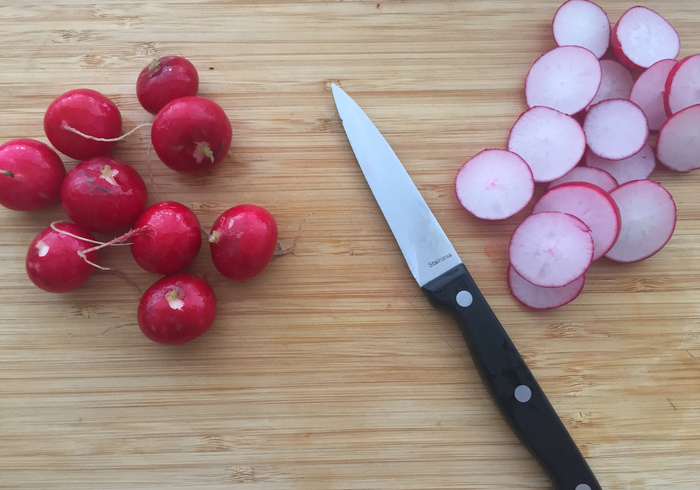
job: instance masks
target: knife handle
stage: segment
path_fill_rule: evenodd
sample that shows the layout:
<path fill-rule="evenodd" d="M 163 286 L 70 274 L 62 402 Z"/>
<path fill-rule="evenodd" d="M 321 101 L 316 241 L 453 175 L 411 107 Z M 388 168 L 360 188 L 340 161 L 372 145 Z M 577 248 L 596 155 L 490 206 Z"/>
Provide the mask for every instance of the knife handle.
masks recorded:
<path fill-rule="evenodd" d="M 512 428 L 550 477 L 556 490 L 601 490 L 600 485 L 580 451 L 499 321 L 478 288 L 464 265 L 460 264 L 423 286 L 422 290 L 433 306 L 448 310 L 457 320 L 477 368 L 493 399 Z"/>

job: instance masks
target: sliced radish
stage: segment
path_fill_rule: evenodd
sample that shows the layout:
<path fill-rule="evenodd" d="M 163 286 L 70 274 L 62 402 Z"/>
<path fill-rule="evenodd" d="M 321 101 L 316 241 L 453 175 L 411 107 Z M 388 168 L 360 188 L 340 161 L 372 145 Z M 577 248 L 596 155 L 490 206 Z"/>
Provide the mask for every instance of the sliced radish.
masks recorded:
<path fill-rule="evenodd" d="M 700 54 L 696 54 L 684 58 L 675 64 L 669 73 L 665 84 L 664 105 L 666 115 L 669 116 L 683 109 L 696 104 L 700 104 Z"/>
<path fill-rule="evenodd" d="M 620 215 L 615 202 L 609 197 L 608 193 L 598 187 L 591 184 L 578 182 L 563 184 L 548 191 L 534 204 L 532 214 L 547 211 L 558 211 L 570 214 L 582 220 L 590 230 L 594 243 L 594 251 L 592 260 L 596 260 L 603 256 L 613 246 L 620 232 Z"/>
<path fill-rule="evenodd" d="M 617 61 L 608 59 L 600 60 L 602 73 L 601 84 L 599 89 L 591 104 L 592 105 L 604 100 L 619 98 L 624 99 L 629 98 L 631 90 L 634 84 L 634 80 L 629 69 Z"/>
<path fill-rule="evenodd" d="M 594 244 L 590 229 L 579 219 L 567 213 L 548 211 L 530 215 L 517 226 L 512 235 L 509 246 L 509 261 L 519 275 L 532 284 L 542 287 L 560 287 L 569 284 L 584 274 L 592 262 Z"/>
<path fill-rule="evenodd" d="M 508 266 L 507 277 L 508 285 L 512 295 L 523 304 L 528 307 L 541 310 L 557 308 L 569 303 L 579 296 L 584 286 L 585 280 L 585 274 L 566 285 L 561 287 L 548 287 L 548 288 L 537 286 L 523 279 L 515 270 L 512 266 Z"/>
<path fill-rule="evenodd" d="M 614 52 L 620 62 L 631 68 L 644 69 L 663 59 L 673 59 L 678 56 L 680 49 L 680 39 L 677 32 L 666 19 L 654 11 L 645 7 L 637 6 L 629 9 L 623 14 L 613 28 L 611 36 L 611 44 Z"/>
<path fill-rule="evenodd" d="M 665 188 L 658 183 L 646 179 L 629 182 L 612 191 L 610 195 L 616 202 L 621 214 L 621 231 L 618 240 L 605 257 L 614 261 L 627 263 L 641 261 L 655 254 L 663 248 L 670 239 L 675 228 L 676 218 L 676 207 L 672 196 Z"/>
<path fill-rule="evenodd" d="M 553 36 L 558 46 L 574 45 L 588 49 L 598 58 L 602 57 L 608 50 L 610 40 L 611 26 L 606 12 L 598 5 L 587 0 L 569 0 L 562 4 L 555 14 L 552 25 Z"/>
<path fill-rule="evenodd" d="M 635 180 L 647 179 L 656 167 L 656 159 L 653 148 L 647 143 L 641 151 L 631 157 L 620 160 L 609 160 L 601 158 L 596 155 L 589 150 L 586 153 L 584 161 L 586 166 L 606 171 L 608 174 L 612 175 L 619 185 Z"/>
<path fill-rule="evenodd" d="M 546 188 L 547 191 L 557 186 L 571 182 L 583 182 L 592 184 L 597 186 L 603 190 L 608 192 L 617 187 L 618 183 L 612 175 L 606 171 L 592 166 L 575 166 L 572 170 L 562 177 L 554 181 L 550 182 Z"/>
<path fill-rule="evenodd" d="M 577 46 L 562 46 L 553 49 L 537 59 L 528 72 L 525 84 L 525 90 L 528 107 L 541 106 L 550 107 L 569 115 L 578 113 L 589 105 L 597 93 L 601 83 L 602 72 L 598 58 L 588 49 Z"/>
<path fill-rule="evenodd" d="M 665 59 L 655 63 L 644 71 L 635 82 L 629 96 L 630 100 L 641 107 L 647 117 L 650 131 L 658 131 L 668 117 L 664 106 L 664 95 L 666 83 L 670 71 L 678 62 L 672 59 Z"/>
<path fill-rule="evenodd" d="M 681 172 L 686 172 L 700 168 L 700 105 L 694 105 L 678 112 L 669 118 L 660 130 L 657 142 L 657 157 L 660 163 L 669 169 Z"/>
<path fill-rule="evenodd" d="M 547 107 L 536 106 L 522 113 L 511 129 L 508 141 L 508 150 L 516 153 L 522 157 L 531 168 L 535 182 L 548 182 L 561 177 L 571 170 L 580 160 L 585 152 L 586 140 L 582 127 L 574 118 L 557 110 Z"/>
<path fill-rule="evenodd" d="M 642 150 L 648 139 L 649 131 L 646 116 L 640 107 L 627 99 L 608 99 L 591 106 L 586 115 L 583 126 L 588 145 L 593 153 L 603 158 L 613 160 L 621 160 L 632 156 Z"/>
<path fill-rule="evenodd" d="M 517 154 L 506 150 L 498 149 L 487 149 L 479 153 L 466 162 L 458 171 L 455 181 L 455 191 L 460 204 L 468 211 L 478 218 L 492 220 L 505 219 L 517 213 L 525 207 L 532 198 L 534 190 L 533 174 L 526 162 Z"/>

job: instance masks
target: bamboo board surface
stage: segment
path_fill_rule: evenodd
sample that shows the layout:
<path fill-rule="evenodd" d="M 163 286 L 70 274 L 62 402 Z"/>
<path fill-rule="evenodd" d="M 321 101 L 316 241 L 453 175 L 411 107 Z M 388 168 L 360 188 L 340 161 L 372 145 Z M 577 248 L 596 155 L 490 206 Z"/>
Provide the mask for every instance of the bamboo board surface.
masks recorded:
<path fill-rule="evenodd" d="M 22 2 L 9 0 L 0 6 L 0 141 L 29 136 L 46 142 L 41 122 L 47 106 L 59 94 L 78 87 L 97 89 L 114 99 L 122 111 L 125 131 L 152 118 L 135 101 L 135 79 L 153 57 L 176 54 L 188 57 L 200 69 L 200 94 L 216 99 L 230 117 L 235 135 L 231 154 L 214 173 L 197 177 L 177 175 L 149 156 L 147 128 L 122 141 L 114 154 L 145 173 L 150 158 L 158 193 L 149 179 L 150 203 L 172 198 L 193 207 L 205 229 L 228 207 L 242 203 L 262 204 L 276 216 L 282 240 L 289 244 L 302 228 L 294 253 L 276 259 L 259 277 L 235 284 L 216 274 L 206 246 L 188 270 L 206 276 L 218 295 L 218 318 L 209 333 L 188 345 L 167 349 L 143 337 L 135 321 L 139 291 L 113 274 L 94 274 L 83 288 L 63 295 L 46 294 L 30 284 L 23 266 L 28 243 L 51 221 L 64 217 L 59 206 L 26 214 L 0 209 L 0 488 L 23 489 L 466 489 L 552 488 L 549 480 L 507 426 L 486 393 L 455 322 L 429 305 L 413 280 L 359 170 L 332 102 L 331 83 L 338 83 L 360 103 L 392 145 L 606 489 L 700 489 L 700 175 L 657 170 L 652 176 L 673 194 L 679 211 L 676 232 L 664 251 L 639 264 L 619 265 L 603 260 L 592 265 L 582 296 L 559 310 L 535 313 L 511 298 L 505 280 L 508 236 L 528 211 L 502 222 L 486 223 L 469 216 L 454 199 L 453 180 L 459 165 L 483 148 L 504 147 L 510 126 L 525 108 L 523 80 L 534 59 L 554 46 L 550 26 L 557 1 L 284 1 Z M 653 1 L 644 4 L 665 16 L 682 35 L 682 56 L 700 52 L 700 4 L 690 0 Z M 126 274 L 143 292 L 157 277 L 138 269 L 127 248 L 113 247 L 102 253 L 101 262 Z M 600 1 L 613 23 L 633 3 Z M 77 162 L 64 157 L 68 170 Z"/>

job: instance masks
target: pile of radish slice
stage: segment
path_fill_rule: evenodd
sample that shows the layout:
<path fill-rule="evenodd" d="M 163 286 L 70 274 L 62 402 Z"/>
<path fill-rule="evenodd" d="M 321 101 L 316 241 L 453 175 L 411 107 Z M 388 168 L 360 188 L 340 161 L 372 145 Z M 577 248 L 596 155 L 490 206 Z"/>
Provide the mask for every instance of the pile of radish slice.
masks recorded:
<path fill-rule="evenodd" d="M 454 189 L 461 205 L 474 216 L 490 221 L 512 217 L 531 204 L 537 183 L 545 186 L 544 193 L 534 204 L 531 212 L 515 229 L 509 242 L 507 281 L 513 297 L 534 310 L 556 308 L 572 302 L 583 290 L 586 272 L 593 262 L 602 258 L 623 263 L 639 262 L 659 252 L 671 238 L 676 224 L 676 207 L 673 197 L 662 185 L 649 179 L 657 163 L 673 171 L 686 172 L 700 168 L 700 53 L 677 60 L 681 42 L 675 29 L 660 14 L 642 6 L 630 7 L 612 27 L 606 12 L 590 0 L 568 0 L 557 10 L 551 26 L 557 47 L 537 58 L 525 79 L 525 96 L 528 108 L 511 127 L 506 149 L 485 149 L 468 160 L 457 172 Z M 650 135 L 656 135 L 656 146 L 650 144 Z"/>

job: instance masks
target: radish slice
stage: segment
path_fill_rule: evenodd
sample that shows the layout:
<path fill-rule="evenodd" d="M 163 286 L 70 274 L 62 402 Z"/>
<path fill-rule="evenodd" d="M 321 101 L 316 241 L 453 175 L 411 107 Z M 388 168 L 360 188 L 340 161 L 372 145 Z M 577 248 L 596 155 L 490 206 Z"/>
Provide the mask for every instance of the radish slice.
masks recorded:
<path fill-rule="evenodd" d="M 678 56 L 680 49 L 680 39 L 677 32 L 666 19 L 654 11 L 645 7 L 637 6 L 631 8 L 623 14 L 613 28 L 611 36 L 611 44 L 614 52 L 620 62 L 631 68 L 644 69 L 663 59 L 673 59 Z"/>
<path fill-rule="evenodd" d="M 657 142 L 657 157 L 660 163 L 669 169 L 681 172 L 686 172 L 700 168 L 700 105 L 695 105 L 682 110 L 670 117 L 660 130 Z"/>
<path fill-rule="evenodd" d="M 591 168 L 601 169 L 612 175 L 619 185 L 635 180 L 647 179 L 656 167 L 656 159 L 653 148 L 647 143 L 641 151 L 631 157 L 620 160 L 608 160 L 599 157 L 588 150 L 585 156 L 585 165 Z"/>
<path fill-rule="evenodd" d="M 599 89 L 591 104 L 592 105 L 604 100 L 619 98 L 624 99 L 629 98 L 634 82 L 632 75 L 628 69 L 620 63 L 614 60 L 606 59 L 600 61 L 602 73 L 601 84 Z"/>
<path fill-rule="evenodd" d="M 518 155 L 510 151 L 498 149 L 488 149 L 480 152 L 465 163 L 458 172 L 455 181 L 455 189 L 458 201 L 468 211 L 478 218 L 492 220 L 505 219 L 515 214 L 524 208 L 532 198 L 534 190 L 534 183 L 532 173 L 527 163 Z"/>
<path fill-rule="evenodd" d="M 665 59 L 655 63 L 644 71 L 639 77 L 632 88 L 629 97 L 630 100 L 640 106 L 647 117 L 650 131 L 658 131 L 662 125 L 667 119 L 667 115 L 664 104 L 664 93 L 667 79 L 671 70 L 678 62 L 672 59 Z"/>
<path fill-rule="evenodd" d="M 601 58 L 607 51 L 609 47 L 611 28 L 607 14 L 600 6 L 587 0 L 569 0 L 562 4 L 555 14 L 552 25 L 553 36 L 558 46 L 573 45 L 583 47 L 591 51 L 597 58 Z"/>
<path fill-rule="evenodd" d="M 632 156 L 642 150 L 648 139 L 649 131 L 646 116 L 639 106 L 626 99 L 608 99 L 594 105 L 588 110 L 584 122 L 583 127 L 588 145 L 592 152 L 603 158 L 613 160 L 621 160 Z"/>
<path fill-rule="evenodd" d="M 627 263 L 641 261 L 655 254 L 665 246 L 672 236 L 676 221 L 676 206 L 671 194 L 661 185 L 650 180 L 637 180 L 625 184 L 612 191 L 610 195 L 616 202 L 621 214 L 621 231 L 618 240 L 605 257 L 614 261 Z"/>
<path fill-rule="evenodd" d="M 562 46 L 549 51 L 536 60 L 529 71 L 525 83 L 525 90 L 528 107 L 541 106 L 550 107 L 569 115 L 578 113 L 589 105 L 597 93 L 601 83 L 602 72 L 598 58 L 588 49 L 577 46 Z"/>
<path fill-rule="evenodd" d="M 592 262 L 594 244 L 590 229 L 579 219 L 566 213 L 549 211 L 530 215 L 517 226 L 512 235 L 509 245 L 509 257 L 510 263 L 519 275 L 532 284 L 542 287 L 560 287 L 569 284 L 584 274 Z"/>
<path fill-rule="evenodd" d="M 700 53 L 687 57 L 676 63 L 669 73 L 665 84 L 664 103 L 665 113 L 670 116 L 683 109 L 700 103 Z"/>
<path fill-rule="evenodd" d="M 573 117 L 551 108 L 536 106 L 526 111 L 520 116 L 511 129 L 508 141 L 508 150 L 516 153 L 522 157 L 531 168 L 535 182 L 548 182 L 563 176 L 573 168 L 580 160 L 585 152 L 586 140 L 582 127 Z"/>
<path fill-rule="evenodd" d="M 514 298 L 526 306 L 531 308 L 540 310 L 557 308 L 569 303 L 579 296 L 584 286 L 585 280 L 585 275 L 581 276 L 565 286 L 546 288 L 534 285 L 521 277 L 512 266 L 508 266 L 507 280 L 510 291 Z"/>
<path fill-rule="evenodd" d="M 546 188 L 547 191 L 557 186 L 571 182 L 583 182 L 592 184 L 597 186 L 606 192 L 610 191 L 618 186 L 618 183 L 612 175 L 606 171 L 592 166 L 576 166 L 568 173 L 562 177 L 554 181 L 550 182 Z"/>
<path fill-rule="evenodd" d="M 586 183 L 568 183 L 556 187 L 545 193 L 535 204 L 532 210 L 532 214 L 547 211 L 560 211 L 576 217 L 583 221 L 590 230 L 594 243 L 594 250 L 592 260 L 597 260 L 608 252 L 617 239 L 620 232 L 620 216 L 617 206 L 608 193 L 596 186 Z"/>

